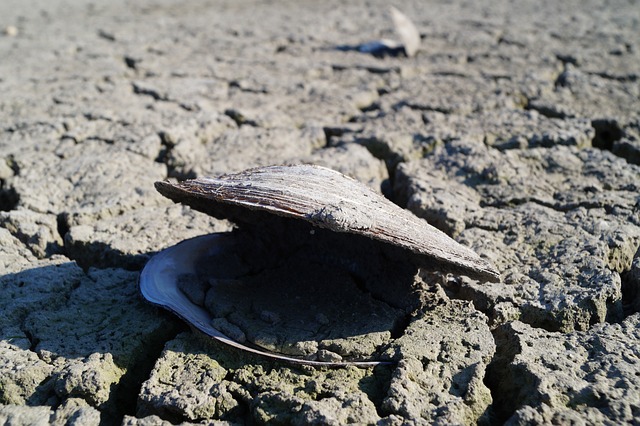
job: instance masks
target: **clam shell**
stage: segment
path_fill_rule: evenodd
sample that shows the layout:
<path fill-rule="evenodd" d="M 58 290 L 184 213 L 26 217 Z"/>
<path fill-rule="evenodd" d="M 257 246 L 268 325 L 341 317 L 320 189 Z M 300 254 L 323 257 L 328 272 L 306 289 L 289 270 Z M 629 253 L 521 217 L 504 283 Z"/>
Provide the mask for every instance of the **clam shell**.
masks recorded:
<path fill-rule="evenodd" d="M 364 43 L 356 47 L 358 51 L 364 53 L 368 53 L 378 57 L 391 56 L 396 56 L 403 51 L 409 59 L 417 54 L 420 48 L 421 40 L 420 33 L 410 19 L 392 5 L 389 9 L 396 33 L 401 40 L 380 39 Z"/>
<path fill-rule="evenodd" d="M 396 32 L 400 37 L 403 46 L 408 57 L 413 57 L 419 51 L 421 40 L 420 35 L 417 29 L 411 20 L 405 15 L 393 6 L 391 6 L 390 9 L 391 16 L 395 27 Z"/>
<path fill-rule="evenodd" d="M 305 223 L 337 232 L 357 234 L 392 246 L 395 253 L 401 252 L 420 263 L 461 272 L 488 280 L 499 280 L 499 274 L 492 265 L 426 222 L 394 204 L 368 187 L 338 172 L 323 167 L 308 165 L 263 167 L 213 178 L 201 178 L 178 183 L 156 182 L 157 191 L 169 198 L 216 217 L 229 219 L 250 232 L 246 235 L 254 238 L 256 232 L 263 232 L 266 243 L 275 242 L 287 246 L 295 241 L 294 235 L 300 228 L 279 226 L 285 221 L 289 224 Z M 233 232 L 207 235 L 184 241 L 159 253 L 148 262 L 140 276 L 140 291 L 145 299 L 174 313 L 202 332 L 233 347 L 279 360 L 311 365 L 336 366 L 353 365 L 366 367 L 390 363 L 383 361 L 361 361 L 329 362 L 301 359 L 265 351 L 233 340 L 211 325 L 212 315 L 179 289 L 180 276 L 197 276 L 196 264 L 236 250 L 242 243 Z M 224 269 L 225 265 L 214 264 L 212 274 Z M 292 240 L 279 233 L 290 231 Z M 363 240 L 356 241 L 358 249 Z"/>
<path fill-rule="evenodd" d="M 493 266 L 470 249 L 458 243 L 444 233 L 408 211 L 401 208 L 363 184 L 334 170 L 314 165 L 289 165 L 257 168 L 213 178 L 199 178 L 178 183 L 156 182 L 156 189 L 165 196 L 216 217 L 229 219 L 238 223 L 259 223 L 265 212 L 288 218 L 304 220 L 315 226 L 335 231 L 357 234 L 400 247 L 423 258 L 424 263 L 490 281 L 499 281 L 500 275 Z"/>

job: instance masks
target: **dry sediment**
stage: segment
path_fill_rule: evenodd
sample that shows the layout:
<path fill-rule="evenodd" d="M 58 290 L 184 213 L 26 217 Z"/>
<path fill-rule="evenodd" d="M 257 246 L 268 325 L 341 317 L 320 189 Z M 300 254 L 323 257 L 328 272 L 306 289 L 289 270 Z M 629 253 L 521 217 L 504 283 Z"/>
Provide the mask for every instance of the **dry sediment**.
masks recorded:
<path fill-rule="evenodd" d="M 576 422 L 613 424 L 640 421 L 640 362 L 638 326 L 640 299 L 640 116 L 638 24 L 640 9 L 632 2 L 612 6 L 600 1 L 444 3 L 407 2 L 396 6 L 413 19 L 422 36 L 422 50 L 414 57 L 377 57 L 339 48 L 390 36 L 386 2 L 310 2 L 280 3 L 178 1 L 108 2 L 6 2 L 0 4 L 0 230 L 0 419 L 18 424 L 156 424 L 182 422 L 378 423 L 383 424 Z M 195 235 L 230 230 L 230 224 L 169 203 L 153 191 L 153 181 L 225 173 L 259 165 L 305 161 L 332 167 L 365 182 L 491 261 L 502 272 L 502 283 L 488 284 L 461 277 L 423 273 L 423 309 L 411 313 L 384 350 L 398 364 L 370 369 L 316 369 L 269 362 L 207 341 L 175 318 L 140 301 L 136 289 L 137 272 L 153 252 Z"/>

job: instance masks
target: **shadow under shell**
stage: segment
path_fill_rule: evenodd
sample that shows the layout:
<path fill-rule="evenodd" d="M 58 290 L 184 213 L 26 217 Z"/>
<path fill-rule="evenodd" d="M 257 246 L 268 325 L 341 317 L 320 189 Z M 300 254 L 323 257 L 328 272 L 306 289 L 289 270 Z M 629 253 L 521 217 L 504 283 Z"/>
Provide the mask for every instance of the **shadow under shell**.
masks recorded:
<path fill-rule="evenodd" d="M 370 360 L 392 340 L 394 328 L 405 322 L 408 315 L 416 306 L 414 279 L 417 269 L 397 248 L 362 237 L 337 233 L 298 223 L 297 229 L 287 228 L 287 238 L 259 240 L 255 234 L 237 230 L 225 237 L 224 250 L 200 250 L 193 253 L 194 270 L 178 275 L 178 286 L 191 302 L 206 309 L 211 319 L 211 326 L 235 341 L 269 351 L 306 359 L 332 362 Z"/>

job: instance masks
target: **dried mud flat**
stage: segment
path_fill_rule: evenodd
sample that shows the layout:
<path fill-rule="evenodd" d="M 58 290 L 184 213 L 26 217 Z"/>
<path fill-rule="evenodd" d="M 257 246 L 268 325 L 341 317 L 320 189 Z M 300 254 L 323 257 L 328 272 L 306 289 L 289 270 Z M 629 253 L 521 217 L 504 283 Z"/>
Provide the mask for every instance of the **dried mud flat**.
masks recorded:
<path fill-rule="evenodd" d="M 347 47 L 392 35 L 385 2 L 140 1 L 107 3 L 4 0 L 0 8 L 0 274 L 0 422 L 12 424 L 345 424 L 520 424 L 543 423 L 611 424 L 640 422 L 640 50 L 640 7 L 636 1 L 575 1 L 405 2 L 395 5 L 412 18 L 422 35 L 422 50 L 414 57 L 377 58 Z M 392 297 L 403 293 L 381 283 L 385 298 L 375 298 L 353 285 L 346 295 L 359 307 L 364 299 L 380 315 L 350 331 L 346 320 L 320 317 L 350 337 L 325 343 L 329 356 L 375 353 L 395 363 L 373 368 L 313 368 L 268 361 L 207 340 L 170 315 L 143 302 L 136 291 L 139 271 L 152 254 L 189 237 L 231 229 L 231 225 L 168 202 L 153 190 L 153 181 L 231 172 L 258 165 L 302 162 L 326 165 L 367 183 L 492 262 L 503 275 L 499 284 L 425 271 L 413 280 L 415 305 Z M 232 326 L 268 328 L 274 316 L 261 315 L 244 322 L 229 315 Z M 274 305 L 275 296 L 267 291 L 260 298 Z"/>

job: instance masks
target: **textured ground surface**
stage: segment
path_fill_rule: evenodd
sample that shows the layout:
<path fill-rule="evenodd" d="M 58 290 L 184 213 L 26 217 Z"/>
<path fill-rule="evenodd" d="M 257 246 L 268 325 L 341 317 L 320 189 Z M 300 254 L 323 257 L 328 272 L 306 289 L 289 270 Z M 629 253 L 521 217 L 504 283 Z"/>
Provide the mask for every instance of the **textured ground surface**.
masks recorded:
<path fill-rule="evenodd" d="M 145 425 L 178 423 L 235 424 L 253 423 L 508 424 L 550 423 L 609 424 L 640 421 L 640 58 L 640 4 L 636 1 L 407 1 L 396 5 L 414 20 L 422 35 L 422 49 L 415 58 L 376 58 L 349 48 L 393 34 L 385 2 L 289 1 L 278 2 L 145 0 L 136 2 L 32 1 L 2 0 L 0 10 L 0 424 L 112 424 Z M 138 272 L 152 253 L 189 237 L 230 229 L 230 223 L 209 218 L 163 199 L 153 189 L 154 180 L 219 174 L 261 164 L 311 162 L 332 167 L 365 182 L 490 260 L 502 273 L 502 282 L 492 284 L 426 272 L 415 278 L 416 301 L 401 324 L 334 344 L 337 353 L 369 348 L 395 364 L 373 368 L 320 369 L 269 362 L 206 340 L 170 315 L 144 303 L 137 294 Z"/>

